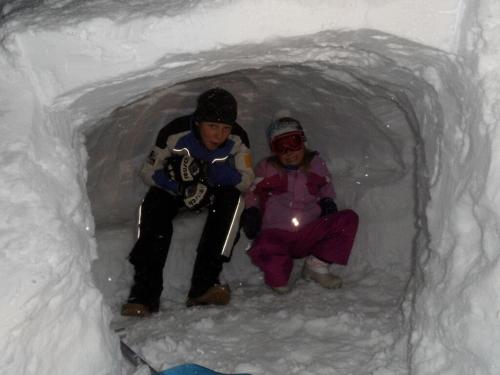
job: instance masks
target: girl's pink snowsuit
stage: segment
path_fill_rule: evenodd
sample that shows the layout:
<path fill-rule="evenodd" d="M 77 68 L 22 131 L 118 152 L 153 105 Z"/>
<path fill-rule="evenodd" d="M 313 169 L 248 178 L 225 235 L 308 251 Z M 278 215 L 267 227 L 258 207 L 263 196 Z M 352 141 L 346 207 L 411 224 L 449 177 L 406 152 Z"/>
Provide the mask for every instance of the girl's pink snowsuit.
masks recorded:
<path fill-rule="evenodd" d="M 272 287 L 279 287 L 287 284 L 293 267 L 293 258 L 302 258 L 311 254 L 329 263 L 347 264 L 358 225 L 358 216 L 353 210 L 343 210 L 336 213 L 320 217 L 321 210 L 318 203 L 321 198 L 328 197 L 334 198 L 335 194 L 331 182 L 330 174 L 322 158 L 317 153 L 313 158 L 307 171 L 302 168 L 290 170 L 277 167 L 267 159 L 262 160 L 255 169 L 256 177 L 252 187 L 245 197 L 246 207 L 258 206 L 262 213 L 262 226 L 260 234 L 253 243 L 249 253 L 252 260 L 264 273 L 266 284 Z"/>

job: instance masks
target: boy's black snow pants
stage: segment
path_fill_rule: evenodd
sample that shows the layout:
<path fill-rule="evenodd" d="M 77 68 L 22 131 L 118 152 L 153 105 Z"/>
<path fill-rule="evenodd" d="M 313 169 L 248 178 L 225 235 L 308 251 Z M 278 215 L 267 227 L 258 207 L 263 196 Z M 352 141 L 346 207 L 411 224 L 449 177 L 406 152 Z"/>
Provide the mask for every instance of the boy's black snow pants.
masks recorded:
<path fill-rule="evenodd" d="M 129 256 L 129 260 L 135 267 L 134 281 L 128 301 L 147 305 L 153 311 L 158 311 L 160 295 L 163 289 L 163 270 L 166 260 L 173 232 L 172 221 L 183 206 L 183 200 L 153 186 L 146 195 L 141 207 L 141 217 L 139 237 Z M 188 297 L 193 298 L 200 296 L 212 286 L 219 282 L 219 275 L 222 269 L 223 262 L 228 260 L 220 254 L 227 239 L 231 227 L 238 203 L 240 193 L 235 187 L 219 187 L 212 190 L 213 201 L 208 207 L 208 215 L 197 250 L 197 254 L 192 275 L 191 286 Z"/>

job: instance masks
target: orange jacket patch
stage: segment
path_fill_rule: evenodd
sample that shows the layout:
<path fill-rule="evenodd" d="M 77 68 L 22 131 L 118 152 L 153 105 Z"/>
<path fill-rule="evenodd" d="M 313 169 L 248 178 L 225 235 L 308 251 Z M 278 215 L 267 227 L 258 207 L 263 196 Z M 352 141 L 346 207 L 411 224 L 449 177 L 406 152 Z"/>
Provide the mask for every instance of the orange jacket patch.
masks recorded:
<path fill-rule="evenodd" d="M 251 154 L 245 154 L 244 157 L 244 162 L 246 167 L 251 168 L 252 168 L 252 158 Z"/>

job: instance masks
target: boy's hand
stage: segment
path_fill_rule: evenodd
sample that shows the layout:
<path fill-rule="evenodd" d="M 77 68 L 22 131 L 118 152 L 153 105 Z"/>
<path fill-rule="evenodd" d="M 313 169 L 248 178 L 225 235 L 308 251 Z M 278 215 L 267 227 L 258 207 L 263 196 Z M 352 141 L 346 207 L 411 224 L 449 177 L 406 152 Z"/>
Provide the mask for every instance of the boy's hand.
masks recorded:
<path fill-rule="evenodd" d="M 178 192 L 180 196 L 182 196 L 184 203 L 189 209 L 194 210 L 198 210 L 206 206 L 210 203 L 210 196 L 208 192 L 208 187 L 202 183 L 184 182 L 179 182 Z"/>
<path fill-rule="evenodd" d="M 207 163 L 201 160 L 186 155 L 184 156 L 176 156 L 168 158 L 165 164 L 165 170 L 172 180 L 180 182 L 206 182 L 207 178 L 208 167 Z"/>

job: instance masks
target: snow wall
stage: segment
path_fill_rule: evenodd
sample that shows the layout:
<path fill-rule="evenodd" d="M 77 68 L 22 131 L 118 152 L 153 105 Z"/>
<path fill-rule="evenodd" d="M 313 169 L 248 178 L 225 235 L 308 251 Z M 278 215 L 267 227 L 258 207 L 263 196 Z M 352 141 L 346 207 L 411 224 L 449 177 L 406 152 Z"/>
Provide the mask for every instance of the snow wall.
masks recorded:
<path fill-rule="evenodd" d="M 296 74 L 294 85 L 312 90 L 311 82 L 327 81 L 324 90 L 348 93 L 370 107 L 371 119 L 383 128 L 383 114 L 377 113 L 378 102 L 391 103 L 402 112 L 411 134 L 412 201 L 413 232 L 405 254 L 373 254 L 359 246 L 357 263 L 367 262 L 375 266 L 395 255 L 409 273 L 409 287 L 402 309 L 410 328 L 408 368 L 414 374 L 498 374 L 498 352 L 500 299 L 498 295 L 498 245 L 500 137 L 494 128 L 500 116 L 498 98 L 498 6 L 492 1 L 444 1 L 410 2 L 326 1 L 298 2 L 272 1 L 260 6 L 251 1 L 186 2 L 181 5 L 142 4 L 55 2 L 37 6 L 3 7 L 0 97 L 2 105 L 0 202 L 2 210 L 0 246 L 1 290 L 0 367 L 8 374 L 97 374 L 118 373 L 120 359 L 117 339 L 108 329 L 110 313 L 92 279 L 90 269 L 95 256 L 94 221 L 87 192 L 87 156 L 84 133 L 92 125 L 105 123 L 114 110 L 181 83 L 217 76 L 234 82 L 250 71 L 267 72 L 276 79 L 282 71 Z M 377 225 L 373 206 L 364 217 L 368 224 Z M 316 101 L 321 104 L 340 99 L 324 97 Z M 252 109 L 260 108 L 247 99 L 239 98 Z M 360 243 L 370 243 L 368 229 Z M 273 104 L 293 104 L 285 99 L 283 103 L 269 97 Z M 315 114 L 312 122 L 320 122 L 322 116 Z M 301 94 L 298 99 L 308 98 L 313 94 Z M 388 139 L 397 140 L 397 134 L 389 134 Z"/>

